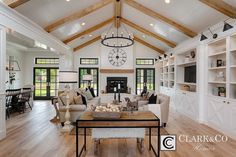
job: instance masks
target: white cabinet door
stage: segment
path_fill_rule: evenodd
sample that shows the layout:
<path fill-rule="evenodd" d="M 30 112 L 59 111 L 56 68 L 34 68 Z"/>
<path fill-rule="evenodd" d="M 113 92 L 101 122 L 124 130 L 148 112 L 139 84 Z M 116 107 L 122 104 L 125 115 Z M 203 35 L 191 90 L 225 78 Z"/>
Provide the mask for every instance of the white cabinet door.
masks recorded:
<path fill-rule="evenodd" d="M 208 108 L 208 113 L 207 117 L 208 121 L 208 125 L 209 125 L 214 128 L 220 131 L 224 131 L 227 128 L 228 124 L 227 124 L 229 119 L 227 119 L 227 108 L 226 99 L 222 98 L 210 97 L 208 99 L 208 104 L 207 102 Z"/>
<path fill-rule="evenodd" d="M 231 137 L 235 139 L 236 139 L 236 121 L 235 123 L 236 119 L 236 101 L 229 101 L 228 100 L 229 104 L 227 102 L 228 107 L 227 107 L 228 109 L 226 117 L 228 119 L 229 125 L 230 126 L 227 126 L 228 131 Z"/>
<path fill-rule="evenodd" d="M 185 97 L 184 95 L 184 100 L 185 102 L 183 108 L 184 106 L 184 111 L 186 115 L 187 115 L 191 118 L 195 120 L 199 120 L 198 119 L 199 112 L 198 107 L 199 109 L 198 104 L 197 94 L 192 92 L 186 92 Z"/>
<path fill-rule="evenodd" d="M 198 105 L 197 94 L 195 93 L 189 92 L 178 90 L 176 90 L 175 95 L 175 101 L 174 99 L 175 106 L 177 111 L 182 113 L 195 120 L 198 120 L 198 113 L 199 113 L 198 109 Z"/>
<path fill-rule="evenodd" d="M 181 91 L 177 90 L 176 89 L 175 96 L 175 106 L 177 111 L 179 112 L 183 112 L 183 109 L 184 107 L 183 106 L 185 105 L 183 104 L 184 102 L 183 98 L 184 100 L 184 95 Z"/>

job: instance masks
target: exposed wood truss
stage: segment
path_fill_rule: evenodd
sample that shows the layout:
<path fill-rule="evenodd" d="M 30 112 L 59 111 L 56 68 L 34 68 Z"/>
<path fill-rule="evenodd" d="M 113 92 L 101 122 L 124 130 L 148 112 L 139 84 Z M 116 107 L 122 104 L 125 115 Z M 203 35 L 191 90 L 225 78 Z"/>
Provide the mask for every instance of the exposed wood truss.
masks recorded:
<path fill-rule="evenodd" d="M 122 18 L 121 17 L 121 22 L 122 22 L 130 26 L 131 27 L 132 27 L 137 30 L 145 34 L 153 37 L 160 41 L 165 43 L 169 46 L 173 48 L 174 47 L 176 46 L 176 43 L 173 42 L 168 40 L 161 36 L 151 32 L 139 26 L 134 23 L 133 23 L 130 21 L 126 19 Z"/>
<path fill-rule="evenodd" d="M 59 20 L 51 24 L 44 28 L 48 32 L 50 32 L 54 30 L 60 26 L 67 23 L 75 20 L 85 16 L 105 6 L 112 2 L 112 0 L 104 0 L 100 2 L 90 6 L 82 10 L 70 15 Z"/>
<path fill-rule="evenodd" d="M 212 8 L 213 8 L 225 15 L 231 18 L 236 18 L 236 8 L 235 8 L 222 0 L 198 0 L 205 4 Z"/>
<path fill-rule="evenodd" d="M 164 54 L 165 52 L 159 48 L 156 47 L 150 44 L 139 38 L 135 36 L 134 39 L 136 41 L 154 50 L 161 54 Z"/>
<path fill-rule="evenodd" d="M 103 22 L 88 29 L 80 33 L 75 34 L 68 38 L 63 41 L 65 44 L 66 44 L 82 36 L 90 33 L 97 30 L 110 23 L 114 20 L 114 17 L 113 17 L 105 21 L 103 21 Z"/>
<path fill-rule="evenodd" d="M 183 26 L 168 18 L 158 13 L 157 13 L 150 9 L 146 7 L 141 4 L 138 3 L 134 0 L 124 0 L 126 4 L 127 4 L 138 10 L 147 15 L 158 20 L 160 20 L 172 26 L 176 29 L 189 36 L 189 37 L 193 37 L 197 35 L 198 34 L 189 29 Z"/>
<path fill-rule="evenodd" d="M 15 8 L 31 0 L 15 0 L 8 4 L 9 7 L 14 8 Z"/>
<path fill-rule="evenodd" d="M 101 39 L 101 36 L 98 36 L 93 39 L 84 43 L 84 44 L 77 46 L 79 47 L 74 48 L 74 52 L 75 52 L 93 43 Z"/>
<path fill-rule="evenodd" d="M 114 2 L 114 13 L 115 19 L 114 24 L 116 28 L 119 28 L 120 27 L 120 23 L 121 11 L 121 0 L 113 0 Z"/>

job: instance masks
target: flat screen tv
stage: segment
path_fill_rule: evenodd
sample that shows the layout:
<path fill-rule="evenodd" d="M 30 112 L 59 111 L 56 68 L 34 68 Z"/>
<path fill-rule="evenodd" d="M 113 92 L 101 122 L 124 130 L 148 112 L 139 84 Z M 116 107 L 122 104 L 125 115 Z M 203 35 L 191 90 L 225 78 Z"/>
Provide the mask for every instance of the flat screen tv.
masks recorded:
<path fill-rule="evenodd" d="M 184 82 L 192 83 L 196 83 L 196 65 L 191 66 L 185 67 L 184 72 Z"/>

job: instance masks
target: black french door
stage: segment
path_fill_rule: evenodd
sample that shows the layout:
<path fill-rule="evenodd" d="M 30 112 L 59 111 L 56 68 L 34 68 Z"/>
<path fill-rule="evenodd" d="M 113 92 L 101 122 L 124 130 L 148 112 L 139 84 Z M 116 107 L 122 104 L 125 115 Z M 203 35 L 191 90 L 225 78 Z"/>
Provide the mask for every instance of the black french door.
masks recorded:
<path fill-rule="evenodd" d="M 79 88 L 85 89 L 88 85 L 88 83 L 89 82 L 85 81 L 82 80 L 83 76 L 83 75 L 90 74 L 93 76 L 93 80 L 91 82 L 91 86 L 94 90 L 95 95 L 97 95 L 98 97 L 99 93 L 99 69 L 97 68 L 79 68 Z"/>
<path fill-rule="evenodd" d="M 141 94 L 141 92 L 142 92 L 144 88 L 144 84 L 146 83 L 147 89 L 150 90 L 155 90 L 155 68 L 136 68 L 136 94 Z"/>
<path fill-rule="evenodd" d="M 49 68 L 39 67 L 35 67 L 34 70 L 34 84 L 35 88 L 34 95 L 34 99 L 39 100 L 48 100 L 57 95 L 58 90 L 59 86 L 59 79 L 58 77 L 59 73 L 59 69 L 57 68 Z"/>

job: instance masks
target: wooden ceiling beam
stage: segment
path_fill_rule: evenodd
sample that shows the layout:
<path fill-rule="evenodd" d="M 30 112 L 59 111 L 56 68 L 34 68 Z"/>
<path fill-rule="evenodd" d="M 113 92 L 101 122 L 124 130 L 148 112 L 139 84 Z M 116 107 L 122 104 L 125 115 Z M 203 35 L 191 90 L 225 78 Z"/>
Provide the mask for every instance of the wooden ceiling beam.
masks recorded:
<path fill-rule="evenodd" d="M 93 43 L 101 39 L 101 36 L 99 36 L 95 37 L 95 38 L 84 43 L 80 45 L 75 48 L 74 47 L 74 52 L 75 52 Z"/>
<path fill-rule="evenodd" d="M 198 0 L 201 2 L 214 9 L 231 18 L 236 18 L 236 8 L 230 5 L 222 0 Z"/>
<path fill-rule="evenodd" d="M 159 48 L 154 46 L 139 38 L 135 36 L 134 35 L 134 40 L 152 49 L 156 51 L 161 54 L 165 54 L 165 51 L 164 51 Z"/>
<path fill-rule="evenodd" d="M 103 22 L 88 29 L 80 33 L 77 33 L 68 38 L 63 41 L 66 45 L 67 44 L 72 41 L 84 35 L 88 34 L 97 30 L 110 23 L 113 22 L 114 18 L 115 17 L 113 17 L 105 21 L 103 21 Z"/>
<path fill-rule="evenodd" d="M 134 0 L 124 0 L 125 3 L 134 8 L 151 17 L 155 19 L 160 20 L 168 24 L 176 29 L 181 32 L 185 34 L 190 37 L 194 37 L 198 34 L 193 31 L 185 27 L 170 19 L 158 13 L 157 13 L 150 9 L 146 7 L 141 4 L 140 4 Z"/>
<path fill-rule="evenodd" d="M 12 2 L 13 3 L 8 4 L 8 6 L 14 9 L 15 8 L 31 0 L 16 0 Z"/>
<path fill-rule="evenodd" d="M 100 2 L 90 6 L 82 10 L 72 14 L 59 20 L 58 20 L 55 22 L 51 24 L 44 28 L 47 32 L 50 32 L 54 30 L 62 25 L 70 22 L 83 17 L 103 7 L 107 5 L 113 1 L 111 0 L 104 0 Z"/>
<path fill-rule="evenodd" d="M 134 23 L 133 23 L 130 21 L 124 18 L 121 18 L 121 22 L 122 22 L 135 29 L 145 34 L 153 37 L 162 42 L 163 42 L 169 46 L 173 48 L 176 47 L 176 43 L 173 42 L 168 40 L 161 36 L 151 32 L 139 26 Z"/>
<path fill-rule="evenodd" d="M 114 18 L 115 16 L 114 25 L 117 29 L 118 28 L 120 27 L 120 23 L 121 11 L 121 0 L 113 0 L 114 2 Z"/>

